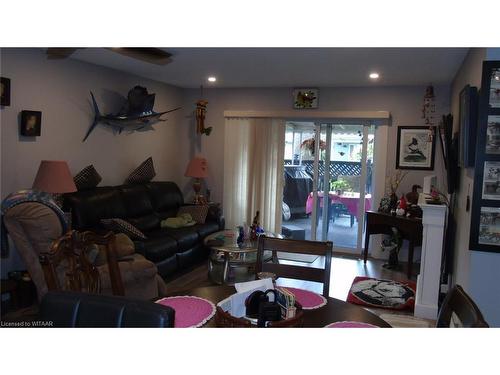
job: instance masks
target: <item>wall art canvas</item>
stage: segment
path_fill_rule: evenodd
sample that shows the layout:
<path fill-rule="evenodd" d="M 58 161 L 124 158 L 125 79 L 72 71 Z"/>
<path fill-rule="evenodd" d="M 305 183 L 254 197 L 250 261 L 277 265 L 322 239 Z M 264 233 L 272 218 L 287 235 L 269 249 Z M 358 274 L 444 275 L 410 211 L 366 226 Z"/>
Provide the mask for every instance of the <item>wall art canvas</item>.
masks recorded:
<path fill-rule="evenodd" d="M 435 139 L 436 137 L 432 134 L 436 132 L 428 127 L 398 127 L 398 131 L 396 163 L 396 168 L 399 169 L 426 170 L 434 170 Z"/>
<path fill-rule="evenodd" d="M 483 184 L 483 190 L 482 199 L 500 200 L 500 162 L 495 162 L 487 161 L 484 163 Z"/>
<path fill-rule="evenodd" d="M 478 241 L 480 244 L 489 245 L 500 246 L 500 208 L 496 207 L 481 207 L 480 217 L 480 221 L 479 236 Z"/>
<path fill-rule="evenodd" d="M 10 106 L 11 96 L 11 83 L 10 79 L 4 77 L 0 77 L 0 105 L 3 106 Z"/>
<path fill-rule="evenodd" d="M 488 116 L 487 128 L 486 143 L 485 150 L 486 154 L 500 154 L 500 116 Z"/>
<path fill-rule="evenodd" d="M 41 136 L 41 124 L 42 112 L 38 111 L 25 111 L 27 110 L 21 112 L 21 124 L 20 131 L 22 136 Z"/>
<path fill-rule="evenodd" d="M 318 108 L 319 93 L 319 89 L 309 88 L 299 88 L 293 90 L 293 100 L 294 102 L 293 107 L 296 109 L 311 109 Z"/>
<path fill-rule="evenodd" d="M 500 108 L 500 68 L 495 68 L 497 69 L 492 69 L 490 84 L 490 92 L 489 103 L 490 107 L 495 108 Z"/>

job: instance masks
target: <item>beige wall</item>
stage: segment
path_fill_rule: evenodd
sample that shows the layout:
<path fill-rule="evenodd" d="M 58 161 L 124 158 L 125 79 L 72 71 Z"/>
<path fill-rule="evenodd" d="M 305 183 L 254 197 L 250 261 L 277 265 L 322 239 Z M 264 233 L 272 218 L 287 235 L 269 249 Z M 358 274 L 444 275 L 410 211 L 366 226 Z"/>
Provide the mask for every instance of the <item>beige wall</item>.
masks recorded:
<path fill-rule="evenodd" d="M 188 146 L 182 149 L 179 155 L 179 163 L 184 166 L 193 155 L 200 154 L 208 158 L 209 168 L 209 177 L 206 182 L 213 192 L 214 200 L 222 202 L 224 122 L 223 111 L 228 110 L 289 110 L 292 104 L 291 89 L 285 88 L 274 89 L 205 89 L 203 97 L 209 101 L 206 121 L 207 125 L 214 127 L 212 134 L 208 137 L 195 138 L 195 127 L 192 117 L 195 102 L 199 99 L 200 94 L 199 90 L 185 90 L 184 102 L 185 116 L 184 123 L 179 126 L 179 136 L 183 139 L 190 139 Z M 390 129 L 388 139 L 387 174 L 393 173 L 395 169 L 397 126 L 424 125 L 421 116 L 421 112 L 425 87 L 397 87 L 337 88 L 320 88 L 319 106 L 321 111 L 336 110 L 350 110 L 355 111 L 382 110 L 391 111 L 393 124 Z M 422 184 L 423 176 L 433 173 L 437 173 L 440 186 L 444 184 L 443 162 L 441 156 L 441 151 L 438 147 L 436 151 L 435 172 L 411 171 L 401 188 L 401 192 L 405 193 L 411 190 L 411 185 L 415 183 Z M 436 105 L 436 114 L 439 119 L 442 114 L 450 113 L 450 97 L 449 86 L 436 86 L 435 90 L 437 98 Z M 184 178 L 183 187 L 186 192 L 190 192 L 190 184 L 188 179 Z"/>
<path fill-rule="evenodd" d="M 166 116 L 169 121 L 157 123 L 154 131 L 115 135 L 108 129 L 99 124 L 84 144 L 82 140 L 93 119 L 93 110 L 90 99 L 90 90 L 94 93 L 102 114 L 118 111 L 120 104 L 119 95 L 126 96 L 129 89 L 138 84 L 147 87 L 149 91 L 156 94 L 155 111 L 166 110 L 182 105 L 182 89 L 106 68 L 74 60 L 47 60 L 42 49 L 7 49 L 1 49 L 1 75 L 11 79 L 11 106 L 3 108 L 0 113 L 1 128 L 1 198 L 13 191 L 31 186 L 41 159 L 67 160 L 72 172 L 76 173 L 88 164 L 93 164 L 103 178 L 101 185 L 121 184 L 129 173 L 149 156 L 153 157 L 158 180 L 176 180 L 179 174 L 178 165 L 175 161 L 178 153 L 177 131 L 176 125 L 181 123 L 182 113 L 178 111 Z M 42 110 L 42 128 L 40 137 L 23 137 L 19 135 L 19 113 L 23 110 Z"/>
<path fill-rule="evenodd" d="M 461 168 L 459 186 L 456 192 L 456 197 L 455 216 L 457 224 L 455 242 L 455 246 L 453 274 L 454 283 L 458 283 L 468 290 L 469 280 L 470 254 L 469 250 L 470 218 L 471 211 L 467 212 L 465 208 L 468 194 L 472 202 L 473 189 L 474 168 Z M 475 48 L 470 50 L 453 81 L 451 89 L 451 109 L 454 120 L 454 132 L 459 131 L 459 94 L 466 84 L 480 88 L 481 84 L 482 65 L 483 61 L 486 57 L 486 49 Z M 471 143 L 475 143 L 474 139 Z"/>

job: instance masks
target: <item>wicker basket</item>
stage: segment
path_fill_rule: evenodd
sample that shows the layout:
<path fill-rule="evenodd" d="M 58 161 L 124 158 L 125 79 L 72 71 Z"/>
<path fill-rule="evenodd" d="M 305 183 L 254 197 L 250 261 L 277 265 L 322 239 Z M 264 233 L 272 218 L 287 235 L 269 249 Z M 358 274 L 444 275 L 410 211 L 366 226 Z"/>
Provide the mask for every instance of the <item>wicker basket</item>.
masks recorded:
<path fill-rule="evenodd" d="M 216 311 L 215 318 L 216 326 L 226 328 L 257 328 L 257 326 L 253 324 L 248 320 L 243 318 L 238 318 L 233 316 L 227 312 L 223 310 L 220 306 L 217 306 Z M 294 318 L 272 322 L 268 322 L 268 328 L 280 328 L 303 327 L 303 320 L 304 316 L 303 311 L 300 305 L 296 304 L 297 310 L 296 314 Z"/>

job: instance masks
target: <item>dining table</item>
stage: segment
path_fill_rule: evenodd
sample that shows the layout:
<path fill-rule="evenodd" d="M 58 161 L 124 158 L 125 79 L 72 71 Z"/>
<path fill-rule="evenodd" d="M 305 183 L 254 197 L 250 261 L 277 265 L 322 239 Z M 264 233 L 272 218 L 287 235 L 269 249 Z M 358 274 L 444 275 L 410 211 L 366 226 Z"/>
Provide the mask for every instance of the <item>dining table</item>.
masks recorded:
<path fill-rule="evenodd" d="M 338 193 L 330 190 L 329 197 L 331 203 L 340 203 L 344 205 L 351 216 L 357 217 L 360 198 L 360 192 L 345 192 L 341 194 L 336 194 Z M 306 214 L 312 213 L 313 209 L 313 191 L 308 196 L 306 203 Z M 365 194 L 365 211 L 371 210 L 371 203 L 372 199 L 371 194 Z M 323 198 L 324 194 L 322 191 L 318 191 L 318 199 L 321 207 L 323 207 Z"/>
<path fill-rule="evenodd" d="M 303 310 L 304 314 L 303 328 L 320 328 L 336 322 L 356 322 L 363 323 L 385 328 L 391 327 L 388 323 L 375 314 L 362 307 L 334 298 L 326 297 L 327 303 L 323 306 L 316 309 L 308 310 Z M 193 296 L 203 298 L 210 301 L 216 305 L 218 303 L 236 292 L 235 286 L 221 285 L 219 286 L 213 286 L 201 287 L 181 292 L 171 294 L 171 296 Z M 202 327 L 216 327 L 214 316 Z"/>

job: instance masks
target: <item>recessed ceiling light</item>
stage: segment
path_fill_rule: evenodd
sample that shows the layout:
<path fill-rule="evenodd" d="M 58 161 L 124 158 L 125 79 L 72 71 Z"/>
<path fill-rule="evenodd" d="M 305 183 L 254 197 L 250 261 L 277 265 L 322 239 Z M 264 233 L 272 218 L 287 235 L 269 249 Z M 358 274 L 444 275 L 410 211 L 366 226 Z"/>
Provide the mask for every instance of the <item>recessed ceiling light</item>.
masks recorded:
<path fill-rule="evenodd" d="M 495 75 L 494 79 L 497 81 L 500 81 L 500 76 L 499 75 Z"/>
<path fill-rule="evenodd" d="M 379 74 L 375 72 L 371 73 L 369 75 L 370 80 L 371 79 L 377 79 L 379 78 Z"/>
<path fill-rule="evenodd" d="M 209 78 L 208 76 L 208 81 L 211 82 L 216 82 L 217 79 L 215 78 L 217 77 L 211 76 Z"/>

